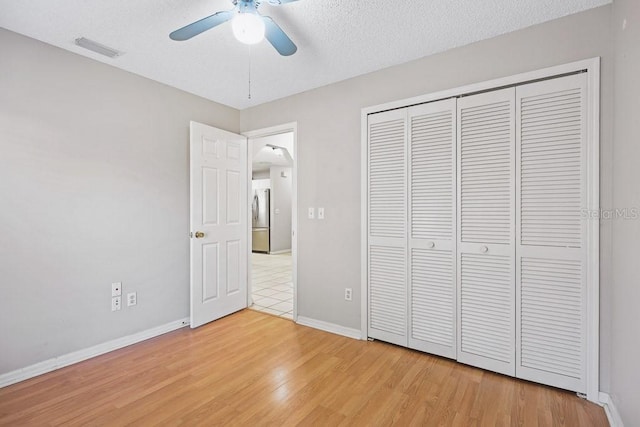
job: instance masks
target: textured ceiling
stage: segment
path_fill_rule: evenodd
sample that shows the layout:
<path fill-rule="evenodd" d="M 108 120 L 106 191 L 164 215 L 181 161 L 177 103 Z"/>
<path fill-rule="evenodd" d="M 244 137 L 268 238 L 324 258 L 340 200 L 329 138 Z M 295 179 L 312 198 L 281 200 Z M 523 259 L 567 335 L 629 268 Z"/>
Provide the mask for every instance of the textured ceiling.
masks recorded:
<path fill-rule="evenodd" d="M 265 3 L 260 6 L 260 13 L 273 17 L 298 46 L 298 52 L 290 57 L 282 57 L 265 41 L 251 48 L 234 40 L 229 22 L 184 42 L 171 41 L 168 36 L 171 31 L 218 11 L 232 9 L 231 0 L 0 0 L 0 26 L 5 28 L 235 108 L 241 109 L 474 42 L 605 4 L 612 0 L 304 0 L 277 7 Z M 110 60 L 74 45 L 74 39 L 83 36 L 126 53 Z M 251 99 L 248 99 L 249 64 L 251 64 Z"/>

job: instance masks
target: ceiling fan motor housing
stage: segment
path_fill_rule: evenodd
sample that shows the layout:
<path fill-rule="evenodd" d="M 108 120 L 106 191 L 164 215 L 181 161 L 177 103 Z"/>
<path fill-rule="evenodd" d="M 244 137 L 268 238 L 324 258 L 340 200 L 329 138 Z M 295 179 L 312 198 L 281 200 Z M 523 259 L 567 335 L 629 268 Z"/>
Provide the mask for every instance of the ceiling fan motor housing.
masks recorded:
<path fill-rule="evenodd" d="M 257 9 L 260 3 L 253 0 L 238 0 L 235 3 L 237 7 L 238 13 L 256 13 L 257 15 Z"/>

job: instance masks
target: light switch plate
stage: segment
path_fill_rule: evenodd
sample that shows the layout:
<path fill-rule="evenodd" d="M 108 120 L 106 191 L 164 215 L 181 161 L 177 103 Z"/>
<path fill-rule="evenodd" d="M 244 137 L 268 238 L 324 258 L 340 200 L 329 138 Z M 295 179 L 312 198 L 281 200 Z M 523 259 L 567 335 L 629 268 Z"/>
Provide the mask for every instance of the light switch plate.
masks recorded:
<path fill-rule="evenodd" d="M 308 219 L 314 219 L 315 217 L 315 208 L 311 207 L 312 208 L 308 208 Z"/>

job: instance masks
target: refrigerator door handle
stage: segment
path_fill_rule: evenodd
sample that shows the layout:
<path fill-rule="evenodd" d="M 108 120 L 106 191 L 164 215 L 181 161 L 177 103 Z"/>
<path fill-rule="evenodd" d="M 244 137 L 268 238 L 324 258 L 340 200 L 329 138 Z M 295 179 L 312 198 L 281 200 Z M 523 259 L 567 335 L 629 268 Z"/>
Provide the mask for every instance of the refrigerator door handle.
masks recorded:
<path fill-rule="evenodd" d="M 253 200 L 253 204 L 252 208 L 253 212 L 253 220 L 256 221 L 258 220 L 259 204 L 258 196 L 259 195 L 255 194 Z"/>

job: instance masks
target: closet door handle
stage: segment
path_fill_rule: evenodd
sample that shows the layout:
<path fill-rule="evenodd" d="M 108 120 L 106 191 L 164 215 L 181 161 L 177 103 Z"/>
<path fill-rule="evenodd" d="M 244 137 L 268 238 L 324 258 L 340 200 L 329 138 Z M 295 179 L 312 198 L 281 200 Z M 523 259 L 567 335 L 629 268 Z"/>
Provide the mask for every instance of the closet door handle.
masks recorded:
<path fill-rule="evenodd" d="M 487 253 L 489 249 L 486 245 L 483 245 L 481 248 L 481 252 L 483 253 Z"/>
<path fill-rule="evenodd" d="M 435 247 L 435 243 L 432 241 L 428 243 L 428 248 L 433 248 Z"/>

